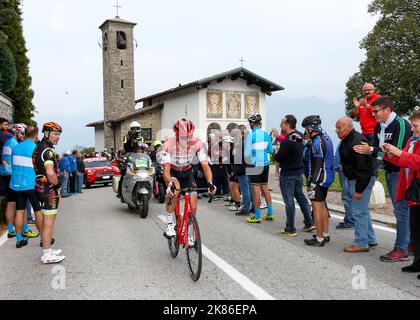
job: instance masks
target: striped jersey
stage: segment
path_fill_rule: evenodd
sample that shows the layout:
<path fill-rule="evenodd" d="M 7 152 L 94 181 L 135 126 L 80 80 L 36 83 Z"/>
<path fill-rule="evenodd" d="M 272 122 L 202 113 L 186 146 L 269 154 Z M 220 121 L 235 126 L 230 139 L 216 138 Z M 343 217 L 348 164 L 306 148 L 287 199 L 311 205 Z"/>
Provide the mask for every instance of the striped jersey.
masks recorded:
<path fill-rule="evenodd" d="M 25 141 L 19 144 L 13 149 L 12 156 L 12 176 L 10 184 L 10 188 L 16 191 L 22 191 L 31 190 L 35 188 L 35 181 L 36 177 L 33 163 L 32 158 L 36 145 L 32 140 L 26 139 Z"/>
<path fill-rule="evenodd" d="M 12 174 L 12 151 L 14 147 L 18 145 L 17 139 L 13 136 L 11 136 L 5 143 L 3 147 L 2 160 L 0 167 L 0 174 L 3 176 L 11 176 Z"/>

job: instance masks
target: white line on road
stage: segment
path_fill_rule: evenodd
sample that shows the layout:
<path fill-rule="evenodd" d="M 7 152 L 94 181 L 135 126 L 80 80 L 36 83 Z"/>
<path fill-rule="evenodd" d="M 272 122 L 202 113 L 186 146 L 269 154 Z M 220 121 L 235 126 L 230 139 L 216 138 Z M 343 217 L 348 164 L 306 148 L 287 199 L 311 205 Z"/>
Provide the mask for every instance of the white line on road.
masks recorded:
<path fill-rule="evenodd" d="M 275 298 L 270 295 L 260 287 L 253 282 L 247 277 L 221 258 L 214 253 L 209 249 L 202 244 L 202 252 L 204 256 L 212 262 L 223 271 L 232 279 L 257 299 L 260 300 L 275 300 Z M 166 218 L 162 215 L 158 215 L 159 219 L 166 223 Z"/>
<path fill-rule="evenodd" d="M 380 230 L 385 231 L 396 234 L 396 230 L 391 228 L 378 225 L 374 224 L 373 223 L 373 228 Z M 330 216 L 339 220 L 343 220 L 343 217 L 333 214 L 329 214 L 332 215 Z M 282 201 L 280 201 L 272 199 L 272 202 L 284 205 L 286 204 Z M 298 206 L 294 206 L 298 209 L 300 209 L 300 207 Z"/>
<path fill-rule="evenodd" d="M 0 238 L 0 247 L 5 243 L 8 241 L 7 234 L 7 232 L 3 234 Z"/>

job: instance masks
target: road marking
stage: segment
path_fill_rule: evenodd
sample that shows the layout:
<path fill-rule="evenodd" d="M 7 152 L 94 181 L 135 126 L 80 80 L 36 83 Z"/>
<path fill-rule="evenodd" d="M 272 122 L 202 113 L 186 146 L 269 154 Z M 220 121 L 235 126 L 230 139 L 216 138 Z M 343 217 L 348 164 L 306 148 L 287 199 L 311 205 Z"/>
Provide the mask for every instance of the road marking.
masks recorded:
<path fill-rule="evenodd" d="M 8 241 L 7 232 L 3 234 L 0 238 L 0 247 Z"/>
<path fill-rule="evenodd" d="M 209 249 L 202 244 L 202 252 L 204 256 L 212 262 L 232 279 L 257 299 L 260 300 L 275 300 L 275 298 L 270 295 L 264 290 L 253 282 L 247 277 L 217 255 Z M 159 219 L 166 223 L 166 217 L 162 215 L 158 215 Z"/>
<path fill-rule="evenodd" d="M 396 234 L 396 230 L 391 228 L 378 225 L 374 224 L 373 223 L 373 228 L 380 230 L 385 231 Z M 341 216 L 340 216 L 333 214 L 329 214 L 334 218 L 342 221 L 345 219 Z M 272 202 L 284 205 L 286 204 L 282 201 L 280 201 L 272 199 Z M 300 207 L 296 205 L 295 207 L 298 209 L 300 209 Z"/>

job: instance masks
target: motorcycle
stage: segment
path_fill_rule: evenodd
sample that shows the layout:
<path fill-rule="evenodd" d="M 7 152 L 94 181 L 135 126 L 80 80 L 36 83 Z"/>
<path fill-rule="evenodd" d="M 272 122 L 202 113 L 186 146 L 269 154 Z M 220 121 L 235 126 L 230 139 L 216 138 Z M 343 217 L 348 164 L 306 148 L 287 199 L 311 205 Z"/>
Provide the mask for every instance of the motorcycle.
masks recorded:
<path fill-rule="evenodd" d="M 155 198 L 159 200 L 159 203 L 163 203 L 165 202 L 166 192 L 166 185 L 163 176 L 163 166 L 157 162 L 154 163 L 155 173 L 154 186 L 153 190 Z"/>
<path fill-rule="evenodd" d="M 128 206 L 130 210 L 136 210 L 143 219 L 147 217 L 149 209 L 149 203 L 153 190 L 154 173 L 154 168 L 148 166 L 149 158 L 143 154 L 131 154 L 127 160 L 126 167 L 126 172 L 122 182 L 122 202 L 125 202 Z M 118 183 L 122 176 L 114 176 L 113 181 L 113 186 L 114 192 L 118 192 Z"/>

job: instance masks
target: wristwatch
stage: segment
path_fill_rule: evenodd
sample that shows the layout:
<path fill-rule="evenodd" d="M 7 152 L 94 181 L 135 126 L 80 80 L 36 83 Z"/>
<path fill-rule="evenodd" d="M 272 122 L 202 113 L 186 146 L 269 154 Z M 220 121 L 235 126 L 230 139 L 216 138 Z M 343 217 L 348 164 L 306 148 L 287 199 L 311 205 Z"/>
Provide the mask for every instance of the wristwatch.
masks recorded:
<path fill-rule="evenodd" d="M 370 147 L 370 154 L 372 154 L 374 150 L 374 147 Z"/>

